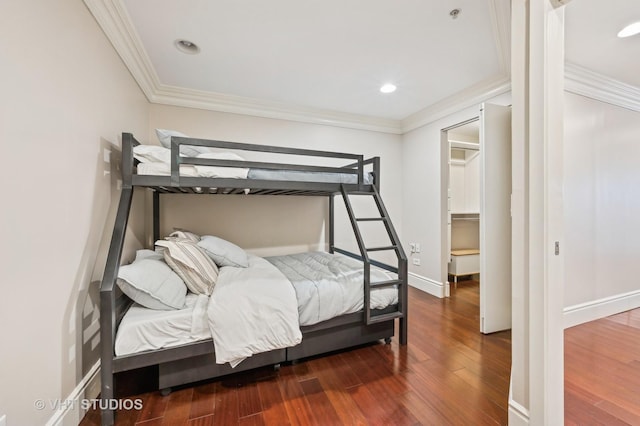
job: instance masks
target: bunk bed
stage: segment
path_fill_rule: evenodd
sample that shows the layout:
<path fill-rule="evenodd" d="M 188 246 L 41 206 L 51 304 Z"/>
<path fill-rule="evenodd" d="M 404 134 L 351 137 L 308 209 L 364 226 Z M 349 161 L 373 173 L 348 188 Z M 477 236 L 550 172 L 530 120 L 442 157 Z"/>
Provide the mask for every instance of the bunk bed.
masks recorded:
<path fill-rule="evenodd" d="M 378 156 L 367 160 L 361 155 L 201 139 L 173 135 L 163 169 L 145 167 L 139 160 L 142 146 L 131 133 L 122 133 L 122 189 L 104 274 L 100 289 L 101 361 L 101 398 L 108 401 L 114 398 L 116 373 L 158 365 L 158 389 L 165 391 L 172 387 L 267 365 L 278 366 L 283 363 L 384 339 L 388 343 L 394 335 L 397 320 L 400 345 L 407 344 L 407 259 L 378 190 L 380 179 L 380 164 Z M 116 347 L 117 331 L 126 315 L 135 316 L 139 307 L 121 291 L 117 282 L 121 268 L 123 245 L 135 188 L 146 188 L 152 191 L 153 241 L 160 240 L 160 199 L 163 194 L 245 194 L 329 197 L 329 254 L 358 262 L 362 284 L 362 309 L 299 327 L 302 339 L 298 344 L 252 355 L 233 367 L 228 363 L 217 363 L 213 339 L 205 334 L 196 340 L 168 347 L 118 354 Z M 359 254 L 335 246 L 335 196 L 343 199 L 357 244 Z M 390 241 L 389 246 L 365 247 L 360 223 L 373 221 L 382 223 Z M 380 215 L 374 217 L 355 217 L 350 199 L 354 196 L 372 197 Z M 228 153 L 242 151 L 310 159 L 305 162 L 248 161 Z M 372 307 L 372 292 L 393 289 L 398 293 L 392 304 L 380 308 Z M 386 251 L 395 253 L 397 264 L 391 265 L 372 259 L 369 253 Z M 102 410 L 102 424 L 114 423 L 114 411 L 107 409 Z M 317 166 L 324 158 L 349 162 L 339 166 Z M 380 279 L 376 271 L 386 271 L 392 275 L 391 279 Z M 212 155 L 195 155 L 206 150 L 226 152 Z M 268 260 L 273 264 L 291 261 L 285 258 Z M 200 303 L 191 297 L 190 307 Z M 255 262 L 265 261 L 258 257 Z"/>

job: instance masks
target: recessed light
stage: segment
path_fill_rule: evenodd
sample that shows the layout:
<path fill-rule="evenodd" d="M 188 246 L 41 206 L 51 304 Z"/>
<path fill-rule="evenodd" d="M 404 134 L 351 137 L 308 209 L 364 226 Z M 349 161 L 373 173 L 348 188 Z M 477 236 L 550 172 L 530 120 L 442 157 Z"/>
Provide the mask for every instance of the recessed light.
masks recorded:
<path fill-rule="evenodd" d="M 174 42 L 175 45 L 177 49 L 184 53 L 192 54 L 196 54 L 199 53 L 200 49 L 196 44 L 188 40 L 183 39 L 179 39 Z"/>
<path fill-rule="evenodd" d="M 617 35 L 619 38 L 623 38 L 632 36 L 640 33 L 640 21 L 638 21 L 627 26 L 620 31 Z"/>
<path fill-rule="evenodd" d="M 396 86 L 394 84 L 388 83 L 380 87 L 380 92 L 385 93 L 391 93 L 395 91 L 396 90 Z"/>

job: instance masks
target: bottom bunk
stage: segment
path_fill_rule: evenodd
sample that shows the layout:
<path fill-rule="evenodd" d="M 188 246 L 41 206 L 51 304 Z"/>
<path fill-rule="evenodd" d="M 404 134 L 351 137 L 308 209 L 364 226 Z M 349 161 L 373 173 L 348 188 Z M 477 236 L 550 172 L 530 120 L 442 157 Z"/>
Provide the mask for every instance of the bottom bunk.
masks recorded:
<path fill-rule="evenodd" d="M 140 261 L 147 267 L 152 264 L 170 274 L 156 252 L 141 250 L 133 263 L 120 268 L 118 284 L 113 290 L 119 295 L 110 312 L 101 313 L 113 319 L 117 327 L 112 352 L 104 351 L 102 362 L 103 398 L 114 397 L 114 374 L 149 366 L 158 366 L 158 388 L 165 393 L 173 387 L 260 367 L 279 364 L 381 340 L 389 341 L 394 335 L 394 318 L 369 322 L 364 307 L 363 264 L 345 256 L 318 252 L 263 258 L 247 254 L 241 259 L 244 266 L 220 266 L 210 295 L 188 292 L 179 309 L 155 309 L 140 303 L 148 303 L 149 292 L 153 285 L 142 291 L 140 281 L 156 275 L 145 269 L 132 273 Z M 398 286 L 371 290 L 369 301 L 370 318 L 400 311 Z M 381 270 L 371 270 L 371 278 L 378 281 L 389 280 L 389 276 Z M 104 410 L 102 424 L 110 424 L 114 420 L 112 411 Z M 133 285 L 137 286 L 138 294 L 130 289 Z M 135 302 L 118 289 L 123 289 Z"/>

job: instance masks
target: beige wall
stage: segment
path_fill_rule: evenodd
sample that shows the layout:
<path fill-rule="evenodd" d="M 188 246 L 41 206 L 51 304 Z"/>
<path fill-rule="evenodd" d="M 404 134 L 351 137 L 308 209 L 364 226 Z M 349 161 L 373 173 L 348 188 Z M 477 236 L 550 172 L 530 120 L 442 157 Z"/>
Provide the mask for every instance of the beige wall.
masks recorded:
<path fill-rule="evenodd" d="M 259 197 L 229 196 L 186 197 L 169 195 L 162 198 L 163 209 L 161 224 L 163 234 L 169 233 L 173 226 L 191 229 L 195 232 L 220 235 L 260 255 L 266 255 L 323 248 L 326 240 L 328 202 L 325 198 L 313 197 L 304 198 L 263 196 Z M 152 105 L 147 139 L 147 143 L 158 143 L 154 129 L 159 128 L 178 130 L 191 136 L 230 141 L 344 152 L 361 153 L 367 157 L 379 155 L 382 159 L 382 180 L 381 193 L 396 227 L 401 231 L 401 206 L 402 200 L 401 171 L 401 137 L 397 135 L 272 119 L 169 106 Z M 337 222 L 337 239 L 353 250 L 350 226 L 344 217 Z M 250 160 L 252 153 L 239 153 Z M 376 233 L 374 239 L 383 238 L 382 233 Z M 279 161 L 292 161 L 282 157 Z M 375 245 L 377 241 L 369 241 L 370 245 Z M 188 203 L 189 209 L 182 208 Z"/>
<path fill-rule="evenodd" d="M 571 306 L 632 292 L 637 292 L 640 287 L 636 279 L 640 238 L 640 113 L 584 97 L 567 93 L 565 101 L 564 185 L 565 245 L 565 306 Z"/>
<path fill-rule="evenodd" d="M 119 145 L 119 134 L 124 129 L 141 133 L 148 129 L 148 103 L 90 14 L 81 1 L 41 1 L 26 0 L 0 2 L 0 69 L 2 92 L 0 99 L 0 141 L 3 153 L 3 164 L 0 170 L 4 201 L 0 222 L 2 237 L 0 319 L 0 416 L 6 413 L 8 426 L 45 424 L 56 413 L 49 407 L 36 411 L 33 401 L 66 399 L 84 375 L 99 360 L 97 280 L 101 278 L 118 195 L 110 164 L 104 161 L 104 149 L 110 150 Z M 129 255 L 143 234 L 138 218 L 133 217 L 133 229 L 139 230 L 129 236 L 126 250 Z"/>

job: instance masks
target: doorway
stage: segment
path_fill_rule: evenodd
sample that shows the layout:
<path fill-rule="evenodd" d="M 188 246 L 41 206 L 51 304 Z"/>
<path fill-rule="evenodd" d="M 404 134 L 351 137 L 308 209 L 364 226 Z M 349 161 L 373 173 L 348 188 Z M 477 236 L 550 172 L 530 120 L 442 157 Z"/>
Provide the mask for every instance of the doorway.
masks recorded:
<path fill-rule="evenodd" d="M 442 217 L 443 247 L 442 258 L 443 282 L 446 282 L 446 298 L 451 296 L 451 287 L 456 287 L 461 277 L 472 277 L 471 285 L 480 285 L 480 331 L 486 334 L 511 328 L 511 114 L 510 107 L 487 104 L 482 104 L 478 116 L 441 130 L 443 171 L 442 188 L 443 208 Z"/>

